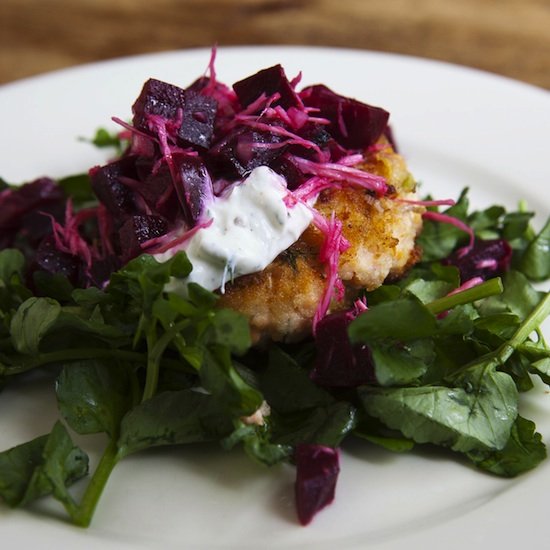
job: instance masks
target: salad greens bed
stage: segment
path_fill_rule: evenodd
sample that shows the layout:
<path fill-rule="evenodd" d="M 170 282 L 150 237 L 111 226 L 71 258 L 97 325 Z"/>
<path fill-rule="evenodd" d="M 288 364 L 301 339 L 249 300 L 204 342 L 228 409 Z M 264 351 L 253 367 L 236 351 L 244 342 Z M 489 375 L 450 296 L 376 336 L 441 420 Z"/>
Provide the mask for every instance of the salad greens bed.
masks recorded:
<path fill-rule="evenodd" d="M 462 246 L 468 236 L 457 226 L 426 219 L 419 241 L 425 255 L 403 280 L 364 295 L 369 308 L 349 323 L 349 345 L 369 348 L 376 381 L 351 388 L 327 389 L 315 383 L 309 376 L 317 357 L 314 339 L 291 345 L 271 345 L 266 349 L 251 349 L 247 321 L 234 311 L 217 308 L 217 296 L 192 283 L 187 299 L 164 289 L 171 277 L 185 277 L 192 267 L 182 251 L 163 264 L 144 253 L 113 274 L 105 287 L 75 288 L 62 274 L 35 273 L 32 292 L 25 279 L 25 256 L 16 248 L 0 251 L 0 382 L 4 388 L 37 368 L 55 373 L 55 389 L 61 418 L 52 427 L 51 432 L 0 453 L 0 495 L 9 507 L 23 507 L 48 494 L 60 502 L 74 523 L 87 527 L 113 468 L 128 455 L 150 448 L 217 440 L 223 450 L 241 446 L 250 457 L 268 466 L 295 460 L 294 449 L 304 443 L 339 449 L 350 438 L 360 438 L 395 452 L 409 451 L 418 445 L 436 444 L 461 454 L 482 470 L 511 478 L 534 467 L 546 457 L 546 448 L 533 422 L 521 415 L 517 396 L 533 388 L 533 375 L 550 385 L 550 352 L 539 327 L 550 311 L 550 297 L 530 284 L 550 276 L 550 222 L 537 234 L 530 225 L 532 215 L 523 208 L 509 213 L 497 206 L 470 213 L 466 190 L 446 213 L 469 224 L 478 238 L 505 239 L 513 248 L 512 267 L 500 278 L 490 279 L 469 289 L 452 293 L 459 285 L 459 269 L 441 262 Z M 69 486 L 90 474 L 86 452 L 72 443 L 71 430 L 80 434 L 106 433 L 104 454 L 89 478 L 81 500 L 74 498 Z M 93 200 L 87 175 L 60 181 L 61 188 L 78 206 Z M 266 400 L 271 410 L 259 424 L 249 420 Z"/>
<path fill-rule="evenodd" d="M 427 208 L 417 244 L 423 258 L 402 279 L 361 295 L 350 310 L 326 314 L 331 299 L 343 296 L 344 288 L 338 277 L 338 255 L 348 247 L 340 220 L 323 218 L 314 208 L 313 223 L 323 236 L 318 258 L 326 273 L 326 286 L 313 320 L 313 336 L 299 343 L 252 346 L 247 318 L 218 305 L 218 295 L 190 282 L 184 297 L 170 290 L 174 278 L 185 279 L 193 269 L 181 245 L 189 235 L 209 225 L 208 205 L 261 165 L 284 177 L 291 203 L 346 185 L 372 196 L 402 200 L 384 178 L 356 168 L 366 157 L 394 144 L 387 111 L 341 95 L 320 84 L 296 90 L 301 75 L 289 81 L 279 64 L 228 86 L 216 81 L 213 50 L 208 72 L 185 89 L 150 78 L 132 107 L 132 125 L 118 120 L 126 131 L 116 136 L 100 129 L 92 143 L 117 149 L 115 161 L 57 182 L 44 177 L 17 188 L 0 180 L 0 389 L 37 375 L 54 382 L 59 418 L 48 433 L 0 453 L 0 497 L 9 507 L 24 507 L 48 495 L 60 502 L 75 525 L 88 526 L 112 471 L 126 456 L 155 447 L 217 442 L 222 450 L 240 447 L 253 459 L 270 468 L 284 462 L 296 465 L 295 498 L 299 522 L 306 525 L 334 496 L 339 468 L 339 451 L 351 437 L 400 453 L 421 445 L 437 445 L 456 452 L 481 470 L 510 478 L 533 468 L 546 457 L 546 448 L 533 422 L 521 415 L 519 395 L 534 388 L 537 377 L 550 386 L 550 350 L 539 327 L 550 312 L 550 296 L 532 285 L 550 278 L 550 219 L 538 233 L 530 226 L 533 215 L 521 203 L 516 213 L 497 206 L 471 212 L 467 190 L 445 212 L 438 209 L 451 201 L 411 201 Z M 104 434 L 105 446 L 98 464 L 91 469 L 87 453 L 75 443 L 75 435 Z M 172 258 L 159 264 L 154 251 Z M 81 497 L 71 487 L 78 481 Z"/>

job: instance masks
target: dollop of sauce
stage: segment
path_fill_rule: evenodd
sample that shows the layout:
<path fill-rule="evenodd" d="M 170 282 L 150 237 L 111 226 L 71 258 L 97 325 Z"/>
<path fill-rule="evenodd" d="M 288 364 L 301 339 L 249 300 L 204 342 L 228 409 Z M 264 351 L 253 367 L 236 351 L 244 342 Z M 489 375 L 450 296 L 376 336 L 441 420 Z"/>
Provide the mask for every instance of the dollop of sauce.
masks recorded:
<path fill-rule="evenodd" d="M 309 208 L 301 203 L 288 207 L 284 200 L 288 193 L 285 179 L 266 166 L 261 166 L 254 169 L 246 179 L 234 185 L 228 195 L 214 198 L 206 213 L 206 217 L 212 220 L 211 224 L 198 230 L 190 239 L 184 248 L 193 266 L 191 274 L 184 280 L 170 282 L 170 290 L 185 292 L 182 285 L 186 286 L 190 282 L 195 282 L 210 290 L 220 289 L 222 293 L 226 283 L 239 276 L 261 271 L 275 259 L 278 254 L 285 250 L 298 239 L 311 222 L 313 216 Z M 166 261 L 172 254 L 168 251 L 155 256 L 158 261 Z"/>

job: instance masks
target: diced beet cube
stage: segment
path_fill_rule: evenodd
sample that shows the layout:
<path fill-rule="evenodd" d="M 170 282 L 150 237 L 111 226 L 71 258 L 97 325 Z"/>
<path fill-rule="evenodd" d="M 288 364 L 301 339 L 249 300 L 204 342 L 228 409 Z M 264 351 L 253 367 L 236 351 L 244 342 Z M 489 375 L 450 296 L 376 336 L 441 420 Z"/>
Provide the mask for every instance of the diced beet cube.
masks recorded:
<path fill-rule="evenodd" d="M 509 269 L 512 256 L 512 248 L 506 240 L 502 239 L 495 239 L 491 240 L 476 240 L 473 247 L 469 249 L 465 248 L 459 249 L 442 262 L 446 265 L 453 265 L 459 269 L 461 282 L 465 282 L 475 277 L 480 277 L 485 280 L 500 275 Z"/>
<path fill-rule="evenodd" d="M 286 181 L 288 189 L 294 190 L 308 179 L 310 176 L 305 175 L 287 155 L 283 155 L 271 162 L 271 168 L 277 173 L 284 177 Z"/>
<path fill-rule="evenodd" d="M 92 187 L 97 197 L 113 215 L 119 216 L 136 212 L 136 207 L 132 191 L 122 183 L 124 177 L 135 181 L 137 177 L 135 166 L 135 157 L 129 156 L 100 167 L 95 167 L 90 170 L 90 175 Z"/>
<path fill-rule="evenodd" d="M 158 115 L 166 119 L 174 119 L 177 117 L 178 109 L 183 109 L 185 100 L 185 93 L 183 89 L 168 83 L 154 79 L 149 79 L 145 83 L 139 96 L 132 107 L 133 117 L 133 125 L 141 131 L 149 131 L 147 120 L 149 115 Z"/>
<path fill-rule="evenodd" d="M 303 526 L 309 524 L 317 512 L 329 504 L 334 500 L 336 484 L 340 469 L 338 450 L 333 448 L 320 445 L 306 444 L 298 444 L 295 451 L 296 472 L 295 495 L 298 519 Z"/>
<path fill-rule="evenodd" d="M 352 345 L 349 339 L 347 330 L 355 315 L 348 310 L 327 315 L 317 323 L 315 339 L 317 352 L 314 366 L 310 373 L 310 377 L 316 384 L 326 387 L 350 388 L 365 384 L 371 384 L 376 382 L 372 354 L 368 346 L 364 344 L 358 344 Z"/>
<path fill-rule="evenodd" d="M 276 93 L 280 93 L 281 98 L 272 105 L 280 105 L 287 110 L 290 107 L 301 107 L 302 105 L 300 98 L 291 85 L 286 76 L 282 66 L 279 64 L 272 67 L 262 70 L 251 76 L 233 84 L 233 88 L 243 109 L 264 94 L 269 97 Z"/>
<path fill-rule="evenodd" d="M 142 250 L 140 245 L 148 240 L 164 235 L 167 231 L 168 227 L 166 221 L 161 216 L 141 215 L 132 215 L 122 225 L 119 231 L 119 240 L 123 261 L 125 262 L 141 254 Z"/>
<path fill-rule="evenodd" d="M 110 279 L 110 275 L 122 267 L 123 263 L 122 259 L 114 255 L 110 255 L 104 258 L 99 258 L 95 259 L 88 273 L 88 285 L 91 285 L 101 287 Z"/>
<path fill-rule="evenodd" d="M 136 188 L 137 193 L 142 197 L 153 214 L 160 215 L 168 220 L 173 221 L 182 214 L 182 209 L 175 195 L 175 190 L 173 180 L 168 166 L 164 163 L 157 171 L 148 173 L 147 176 L 143 170 L 140 184 Z"/>
<path fill-rule="evenodd" d="M 47 236 L 41 243 L 36 251 L 35 260 L 36 267 L 40 270 L 45 271 L 51 274 L 60 274 L 65 276 L 74 285 L 80 281 L 81 273 L 83 267 L 82 262 L 79 257 L 67 253 L 59 250 L 56 245 L 53 236 Z"/>
<path fill-rule="evenodd" d="M 340 144 L 349 149 L 363 149 L 375 143 L 385 131 L 388 121 L 389 113 L 383 109 L 365 104 L 354 99 L 337 94 L 324 85 L 314 85 L 303 90 L 300 95 L 305 105 L 319 109 L 317 116 L 324 117 L 330 121 L 329 132 Z"/>
<path fill-rule="evenodd" d="M 29 213 L 39 210 L 47 213 L 52 207 L 56 208 L 60 205 L 63 206 L 65 198 L 63 190 L 56 182 L 49 178 L 41 178 L 16 188 L 5 189 L 0 195 L 0 230 L 3 231 L 13 227 L 18 227 L 21 225 L 22 217 Z"/>
<path fill-rule="evenodd" d="M 184 206 L 190 225 L 193 226 L 202 216 L 206 208 L 213 200 L 213 188 L 211 178 L 207 169 L 201 158 L 187 155 L 174 155 L 174 163 L 178 172 L 183 192 L 179 196 L 183 196 L 185 202 Z"/>
<path fill-rule="evenodd" d="M 259 166 L 270 166 L 286 151 L 287 145 L 280 143 L 284 140 L 278 135 L 264 131 L 253 130 L 248 128 L 238 128 L 229 134 L 209 151 L 210 158 L 215 170 L 219 171 L 221 175 L 232 175 L 238 177 L 244 177 L 252 170 Z M 224 174 L 227 170 L 230 174 Z"/>
<path fill-rule="evenodd" d="M 210 97 L 187 90 L 185 93 L 185 99 L 183 109 L 183 118 L 182 123 L 178 131 L 178 137 L 184 142 L 206 148 L 210 146 L 214 130 L 214 125 L 217 109 L 217 101 Z"/>

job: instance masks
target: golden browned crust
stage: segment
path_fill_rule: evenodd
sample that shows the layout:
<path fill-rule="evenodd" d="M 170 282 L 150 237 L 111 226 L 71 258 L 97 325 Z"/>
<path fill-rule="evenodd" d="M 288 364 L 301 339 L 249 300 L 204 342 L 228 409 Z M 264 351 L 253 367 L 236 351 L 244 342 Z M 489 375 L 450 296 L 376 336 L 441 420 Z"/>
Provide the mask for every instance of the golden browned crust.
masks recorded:
<path fill-rule="evenodd" d="M 346 287 L 347 301 L 331 304 L 331 310 L 347 307 L 360 289 L 374 290 L 387 279 L 397 279 L 418 260 L 419 253 L 415 245 L 415 239 L 421 227 L 422 208 L 398 200 L 416 198 L 414 181 L 407 170 L 402 157 L 394 152 L 388 144 L 383 144 L 381 148 L 366 155 L 366 160 L 359 168 L 385 177 L 393 192 L 379 199 L 363 189 L 350 188 L 326 190 L 320 195 L 314 208 L 329 219 L 333 213 L 343 224 L 342 233 L 351 245 L 340 257 L 339 274 Z M 314 314 L 325 289 L 325 267 L 318 259 L 323 235 L 311 224 L 297 242 L 279 256 L 262 272 L 241 277 L 226 287 L 225 294 L 221 295 L 220 305 L 240 311 L 249 318 L 254 341 L 269 339 L 280 341 L 297 341 L 310 333 Z"/>

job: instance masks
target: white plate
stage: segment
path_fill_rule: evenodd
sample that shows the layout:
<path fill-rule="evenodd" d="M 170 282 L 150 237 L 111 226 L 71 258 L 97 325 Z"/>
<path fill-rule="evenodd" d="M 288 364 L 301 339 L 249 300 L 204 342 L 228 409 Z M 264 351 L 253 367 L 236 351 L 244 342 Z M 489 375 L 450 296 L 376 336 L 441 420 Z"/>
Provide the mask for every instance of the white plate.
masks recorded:
<path fill-rule="evenodd" d="M 81 530 L 54 518 L 0 506 L 0 538 L 6 546 L 79 549 L 101 544 L 101 548 L 381 548 L 416 550 L 441 545 L 447 549 L 511 548 L 526 544 L 540 547 L 547 538 L 547 504 L 550 493 L 550 460 L 531 473 L 511 481 L 489 477 L 443 454 L 418 453 L 394 456 L 366 444 L 346 446 L 335 503 L 321 512 L 307 529 L 297 525 L 293 505 L 291 468 L 265 469 L 239 454 L 197 448 L 150 452 L 123 461 L 114 471 L 89 530 Z M 543 90 L 477 71 L 404 56 L 334 49 L 265 47 L 221 49 L 218 53 L 217 76 L 227 84 L 277 62 L 284 65 L 290 77 L 303 70 L 303 84 L 322 82 L 340 92 L 388 108 L 399 145 L 425 189 L 440 197 L 456 196 L 462 186 L 471 186 L 473 203 L 479 207 L 497 202 L 513 207 L 523 197 L 538 211 L 540 221 L 550 214 L 550 165 L 547 160 L 550 141 L 550 95 Z M 42 175 L 60 176 L 78 172 L 104 160 L 104 155 L 76 138 L 92 135 L 98 126 L 110 126 L 110 116 L 127 117 L 144 80 L 152 76 L 185 86 L 203 73 L 210 56 L 206 49 L 135 57 L 75 68 L 14 83 L 0 88 L 0 174 L 9 181 L 20 182 Z M 24 387 L 9 389 L 0 396 L 0 450 L 50 430 L 56 413 L 53 397 L 44 395 L 37 381 L 29 380 Z M 525 401 L 524 415 L 536 420 L 540 431 L 550 441 L 550 397 L 541 387 Z M 57 504 L 43 504 L 54 515 L 59 514 Z M 96 438 L 94 448 L 102 447 Z"/>

